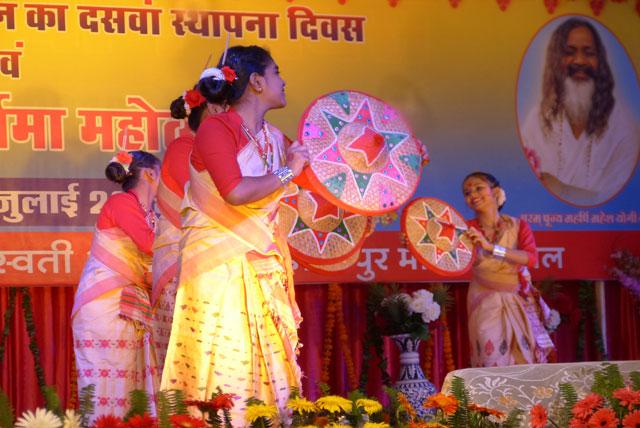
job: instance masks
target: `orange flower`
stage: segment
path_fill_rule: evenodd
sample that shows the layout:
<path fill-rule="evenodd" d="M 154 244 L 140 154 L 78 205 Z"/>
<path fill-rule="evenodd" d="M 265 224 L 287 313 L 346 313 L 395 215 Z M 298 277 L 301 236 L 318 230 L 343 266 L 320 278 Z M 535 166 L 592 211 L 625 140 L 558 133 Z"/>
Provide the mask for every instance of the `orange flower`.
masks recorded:
<path fill-rule="evenodd" d="M 194 418 L 189 415 L 173 415 L 169 418 L 173 428 L 204 428 L 207 426 L 203 420 Z"/>
<path fill-rule="evenodd" d="M 400 404 L 405 410 L 409 416 L 410 421 L 412 421 L 416 419 L 417 415 L 414 408 L 403 393 L 398 393 L 397 397 Z"/>
<path fill-rule="evenodd" d="M 498 418 L 502 418 L 505 414 L 506 413 L 494 409 L 478 405 L 474 403 L 472 403 L 467 406 L 469 410 L 485 414 L 486 415 L 492 415 L 497 417 Z"/>
<path fill-rule="evenodd" d="M 613 397 L 619 400 L 621 406 L 627 406 L 628 410 L 632 410 L 634 405 L 640 405 L 640 391 L 635 391 L 628 387 L 625 388 L 621 388 L 613 392 Z"/>
<path fill-rule="evenodd" d="M 447 415 L 452 414 L 456 412 L 458 406 L 458 402 L 455 397 L 446 395 L 441 393 L 438 393 L 427 398 L 423 405 L 424 407 L 429 408 L 435 408 L 440 409 Z"/>
<path fill-rule="evenodd" d="M 624 417 L 622 424 L 623 428 L 640 428 L 640 410 L 634 410 Z"/>
<path fill-rule="evenodd" d="M 572 409 L 572 413 L 575 417 L 585 421 L 592 415 L 594 410 L 602 405 L 604 399 L 599 395 L 595 393 L 591 393 L 583 399 L 576 403 Z"/>
<path fill-rule="evenodd" d="M 598 410 L 589 418 L 588 423 L 588 428 L 616 428 L 618 425 L 618 420 L 613 410 L 608 408 L 603 408 Z"/>
<path fill-rule="evenodd" d="M 546 409 L 539 403 L 531 408 L 530 413 L 530 426 L 533 428 L 545 428 L 547 421 L 547 413 Z"/>

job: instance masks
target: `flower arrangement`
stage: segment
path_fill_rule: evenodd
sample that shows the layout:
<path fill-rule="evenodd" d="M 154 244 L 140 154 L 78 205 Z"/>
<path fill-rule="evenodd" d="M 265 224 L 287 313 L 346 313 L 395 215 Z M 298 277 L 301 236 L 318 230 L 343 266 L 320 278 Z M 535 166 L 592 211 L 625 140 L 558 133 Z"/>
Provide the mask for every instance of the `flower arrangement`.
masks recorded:
<path fill-rule="evenodd" d="M 415 338 L 426 340 L 429 336 L 429 323 L 436 320 L 440 317 L 441 309 L 441 304 L 434 298 L 434 294 L 425 289 L 418 290 L 410 294 L 398 291 L 397 288 L 393 288 L 390 294 L 383 298 L 380 302 L 376 312 L 378 327 L 382 335 L 391 336 L 391 335 L 408 334 Z"/>
<path fill-rule="evenodd" d="M 620 250 L 613 253 L 610 257 L 614 260 L 615 266 L 612 270 L 612 272 L 622 285 L 628 289 L 638 299 L 640 299 L 640 259 L 629 251 L 627 250 Z"/>
<path fill-rule="evenodd" d="M 629 384 L 625 382 L 617 366 L 613 364 L 607 364 L 594 374 L 594 383 L 592 387 L 592 392 L 579 400 L 574 388 L 569 384 L 561 384 L 560 389 L 562 400 L 562 406 L 553 418 L 544 406 L 537 404 L 530 410 L 530 427 L 535 428 L 545 428 L 549 427 L 562 428 L 602 427 L 607 428 L 634 428 L 640 426 L 640 372 L 631 372 Z"/>

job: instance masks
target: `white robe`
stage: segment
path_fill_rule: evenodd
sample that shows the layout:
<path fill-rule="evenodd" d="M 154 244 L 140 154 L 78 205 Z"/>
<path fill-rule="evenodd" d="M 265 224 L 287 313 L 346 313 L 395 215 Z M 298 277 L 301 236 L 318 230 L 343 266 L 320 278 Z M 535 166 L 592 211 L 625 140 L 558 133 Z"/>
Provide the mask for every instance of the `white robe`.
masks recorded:
<path fill-rule="evenodd" d="M 524 124 L 522 135 L 525 148 L 532 152 L 538 163 L 538 172 L 543 178 L 545 186 L 557 196 L 573 204 L 585 206 L 597 205 L 605 202 L 619 192 L 632 175 L 638 160 L 640 145 L 640 129 L 637 122 L 632 118 L 631 112 L 617 102 L 608 120 L 608 126 L 600 137 L 588 136 L 585 131 L 576 139 L 566 116 L 562 113 L 560 118 L 552 123 L 552 129 L 546 135 L 543 131 L 538 106 L 529 112 Z"/>

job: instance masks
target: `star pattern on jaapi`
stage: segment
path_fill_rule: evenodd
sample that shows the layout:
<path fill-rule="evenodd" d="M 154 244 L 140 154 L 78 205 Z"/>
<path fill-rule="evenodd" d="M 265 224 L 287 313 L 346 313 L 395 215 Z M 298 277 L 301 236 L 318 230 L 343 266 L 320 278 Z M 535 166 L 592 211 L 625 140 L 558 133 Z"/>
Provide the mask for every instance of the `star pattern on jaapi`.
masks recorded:
<path fill-rule="evenodd" d="M 314 205 L 314 211 L 311 217 L 313 221 L 317 221 L 329 216 L 335 217 L 340 220 L 333 230 L 325 232 L 314 229 L 303 221 L 298 212 L 298 203 L 299 197 L 297 194 L 283 197 L 280 201 L 294 210 L 296 218 L 287 236 L 290 237 L 300 234 L 310 234 L 316 243 L 319 254 L 323 254 L 327 244 L 332 235 L 353 245 L 354 243 L 351 232 L 345 220 L 357 214 L 344 212 L 341 219 L 339 208 L 333 205 L 320 196 L 312 192 L 307 192 Z"/>
<path fill-rule="evenodd" d="M 434 263 L 439 264 L 444 255 L 448 254 L 452 261 L 458 265 L 459 263 L 459 252 L 470 253 L 470 251 L 459 238 L 465 232 L 466 228 L 459 226 L 454 223 L 453 215 L 449 207 L 445 206 L 439 214 L 427 204 L 423 204 L 424 212 L 424 217 L 413 217 L 413 219 L 423 229 L 424 235 L 417 244 L 434 246 L 436 259 Z M 434 242 L 439 238 L 444 238 L 450 242 L 452 247 L 451 251 L 444 251 Z M 438 228 L 435 234 L 435 239 L 432 238 L 428 231 L 429 224 L 435 224 Z"/>
<path fill-rule="evenodd" d="M 407 182 L 401 170 L 396 164 L 393 156 L 389 156 L 387 160 L 380 170 L 372 173 L 359 172 L 352 170 L 342 153 L 339 144 L 339 135 L 344 127 L 353 123 L 363 123 L 362 132 L 344 145 L 346 149 L 362 153 L 365 159 L 365 163 L 370 166 L 379 159 L 382 153 L 387 150 L 390 154 L 409 138 L 409 134 L 400 132 L 384 131 L 379 128 L 371 113 L 369 100 L 365 98 L 361 103 L 356 113 L 349 118 L 340 117 L 326 110 L 322 110 L 322 114 L 333 134 L 333 139 L 327 147 L 315 156 L 314 160 L 340 165 L 343 172 L 339 172 L 325 180 L 325 185 L 336 197 L 340 198 L 345 186 L 345 173 L 356 186 L 363 200 L 374 178 L 379 178 L 383 181 L 391 180 L 405 186 Z M 413 168 L 410 157 L 399 157 L 411 168 Z M 345 114 L 349 117 L 350 109 L 340 104 Z"/>

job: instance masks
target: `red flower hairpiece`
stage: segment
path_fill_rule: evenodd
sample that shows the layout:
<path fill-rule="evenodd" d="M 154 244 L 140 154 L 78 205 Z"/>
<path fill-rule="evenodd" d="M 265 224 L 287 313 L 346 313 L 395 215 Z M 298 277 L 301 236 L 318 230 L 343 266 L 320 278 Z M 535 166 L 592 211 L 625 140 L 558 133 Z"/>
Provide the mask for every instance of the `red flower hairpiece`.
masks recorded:
<path fill-rule="evenodd" d="M 129 173 L 129 168 L 131 164 L 133 161 L 133 157 L 129 152 L 125 151 L 119 151 L 110 161 L 111 164 L 111 162 L 115 162 L 121 164 L 127 173 Z"/>
<path fill-rule="evenodd" d="M 202 95 L 198 89 L 193 89 L 185 92 L 183 96 L 185 103 L 189 108 L 193 108 L 198 106 L 206 102 L 206 98 Z"/>
<path fill-rule="evenodd" d="M 227 66 L 222 66 L 221 70 L 224 75 L 226 81 L 231 84 L 237 79 L 237 77 L 236 73 L 231 67 Z"/>

